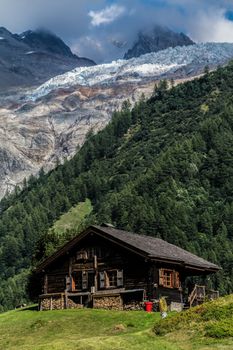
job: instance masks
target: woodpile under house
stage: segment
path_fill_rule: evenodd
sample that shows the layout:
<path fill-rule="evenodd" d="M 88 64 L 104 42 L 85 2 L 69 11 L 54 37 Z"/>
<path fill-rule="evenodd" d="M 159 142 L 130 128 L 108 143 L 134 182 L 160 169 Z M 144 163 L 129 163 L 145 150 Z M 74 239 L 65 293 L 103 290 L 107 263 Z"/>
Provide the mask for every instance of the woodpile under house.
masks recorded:
<path fill-rule="evenodd" d="M 156 238 L 123 231 L 106 225 L 104 226 L 91 226 L 64 246 L 38 266 L 36 273 L 41 282 L 41 293 L 39 297 L 39 310 L 45 310 L 88 307 L 119 310 L 140 310 L 143 306 L 143 300 L 155 300 L 162 296 L 166 296 L 168 304 L 182 309 L 184 302 L 184 287 L 186 278 L 190 276 L 204 276 L 217 272 L 220 267 L 163 240 Z M 195 293 L 192 292 L 192 303 L 195 303 Z"/>

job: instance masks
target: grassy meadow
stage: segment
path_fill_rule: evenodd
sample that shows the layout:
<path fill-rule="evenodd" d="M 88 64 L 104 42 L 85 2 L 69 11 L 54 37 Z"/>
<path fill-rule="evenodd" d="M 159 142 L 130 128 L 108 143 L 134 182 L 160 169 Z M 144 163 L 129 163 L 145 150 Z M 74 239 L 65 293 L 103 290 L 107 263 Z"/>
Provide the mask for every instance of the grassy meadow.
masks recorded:
<path fill-rule="evenodd" d="M 7 312 L 0 315 L 0 349 L 9 350 L 103 350 L 123 350 L 127 349 L 144 350 L 229 350 L 233 350 L 233 295 L 192 309 L 192 310 L 179 314 L 173 313 L 165 320 L 161 321 L 159 312 L 149 314 L 143 311 L 123 312 L 87 309 L 79 310 L 69 310 L 38 312 L 31 308 Z"/>
<path fill-rule="evenodd" d="M 57 234 L 62 236 L 65 232 L 69 230 L 73 230 L 77 229 L 80 225 L 91 212 L 93 208 L 90 200 L 86 198 L 86 200 L 87 201 L 78 203 L 77 205 L 73 207 L 66 213 L 60 216 L 60 217 L 54 224 L 50 230 L 52 230 Z"/>

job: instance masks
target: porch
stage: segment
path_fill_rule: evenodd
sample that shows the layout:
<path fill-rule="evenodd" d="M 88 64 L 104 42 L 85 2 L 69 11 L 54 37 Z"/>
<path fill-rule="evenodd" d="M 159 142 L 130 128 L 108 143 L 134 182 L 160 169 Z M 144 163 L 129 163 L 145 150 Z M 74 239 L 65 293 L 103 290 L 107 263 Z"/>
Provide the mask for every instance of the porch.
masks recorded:
<path fill-rule="evenodd" d="M 219 291 L 211 290 L 210 290 L 205 286 L 197 285 L 197 283 L 194 287 L 194 288 L 188 298 L 188 303 L 187 307 L 192 308 L 190 307 L 196 306 L 205 302 L 206 301 L 214 300 L 218 298 L 219 298 Z"/>

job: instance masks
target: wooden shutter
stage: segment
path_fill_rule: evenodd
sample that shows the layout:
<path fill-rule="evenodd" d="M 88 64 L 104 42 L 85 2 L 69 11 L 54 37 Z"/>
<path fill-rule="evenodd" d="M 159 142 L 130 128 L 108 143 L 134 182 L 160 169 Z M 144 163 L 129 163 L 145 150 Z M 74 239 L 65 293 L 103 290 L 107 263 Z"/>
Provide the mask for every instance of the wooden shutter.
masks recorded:
<path fill-rule="evenodd" d="M 119 287 L 123 286 L 123 270 L 117 270 L 117 287 Z"/>
<path fill-rule="evenodd" d="M 100 288 L 104 288 L 105 286 L 105 272 L 99 272 L 99 276 Z"/>
<path fill-rule="evenodd" d="M 83 271 L 82 276 L 82 289 L 84 290 L 88 288 L 88 276 L 87 272 Z"/>
<path fill-rule="evenodd" d="M 65 279 L 65 290 L 68 290 L 69 292 L 70 288 L 70 283 L 71 281 L 69 276 L 66 276 Z"/>
<path fill-rule="evenodd" d="M 175 271 L 173 273 L 173 278 L 174 282 L 173 287 L 175 288 L 179 288 L 180 287 L 180 283 L 179 272 Z"/>
<path fill-rule="evenodd" d="M 43 293 L 46 294 L 48 293 L 48 276 L 46 273 L 44 276 L 44 280 Z"/>
<path fill-rule="evenodd" d="M 159 285 L 163 286 L 164 284 L 164 269 L 159 269 Z"/>

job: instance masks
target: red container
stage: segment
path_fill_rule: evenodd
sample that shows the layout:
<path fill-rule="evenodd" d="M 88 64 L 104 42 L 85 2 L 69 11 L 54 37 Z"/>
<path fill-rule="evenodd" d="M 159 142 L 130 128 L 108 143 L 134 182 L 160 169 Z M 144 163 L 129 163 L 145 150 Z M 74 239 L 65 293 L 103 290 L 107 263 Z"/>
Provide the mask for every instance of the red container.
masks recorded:
<path fill-rule="evenodd" d="M 145 311 L 148 312 L 152 312 L 153 308 L 153 303 L 149 301 L 144 303 L 145 307 Z"/>

